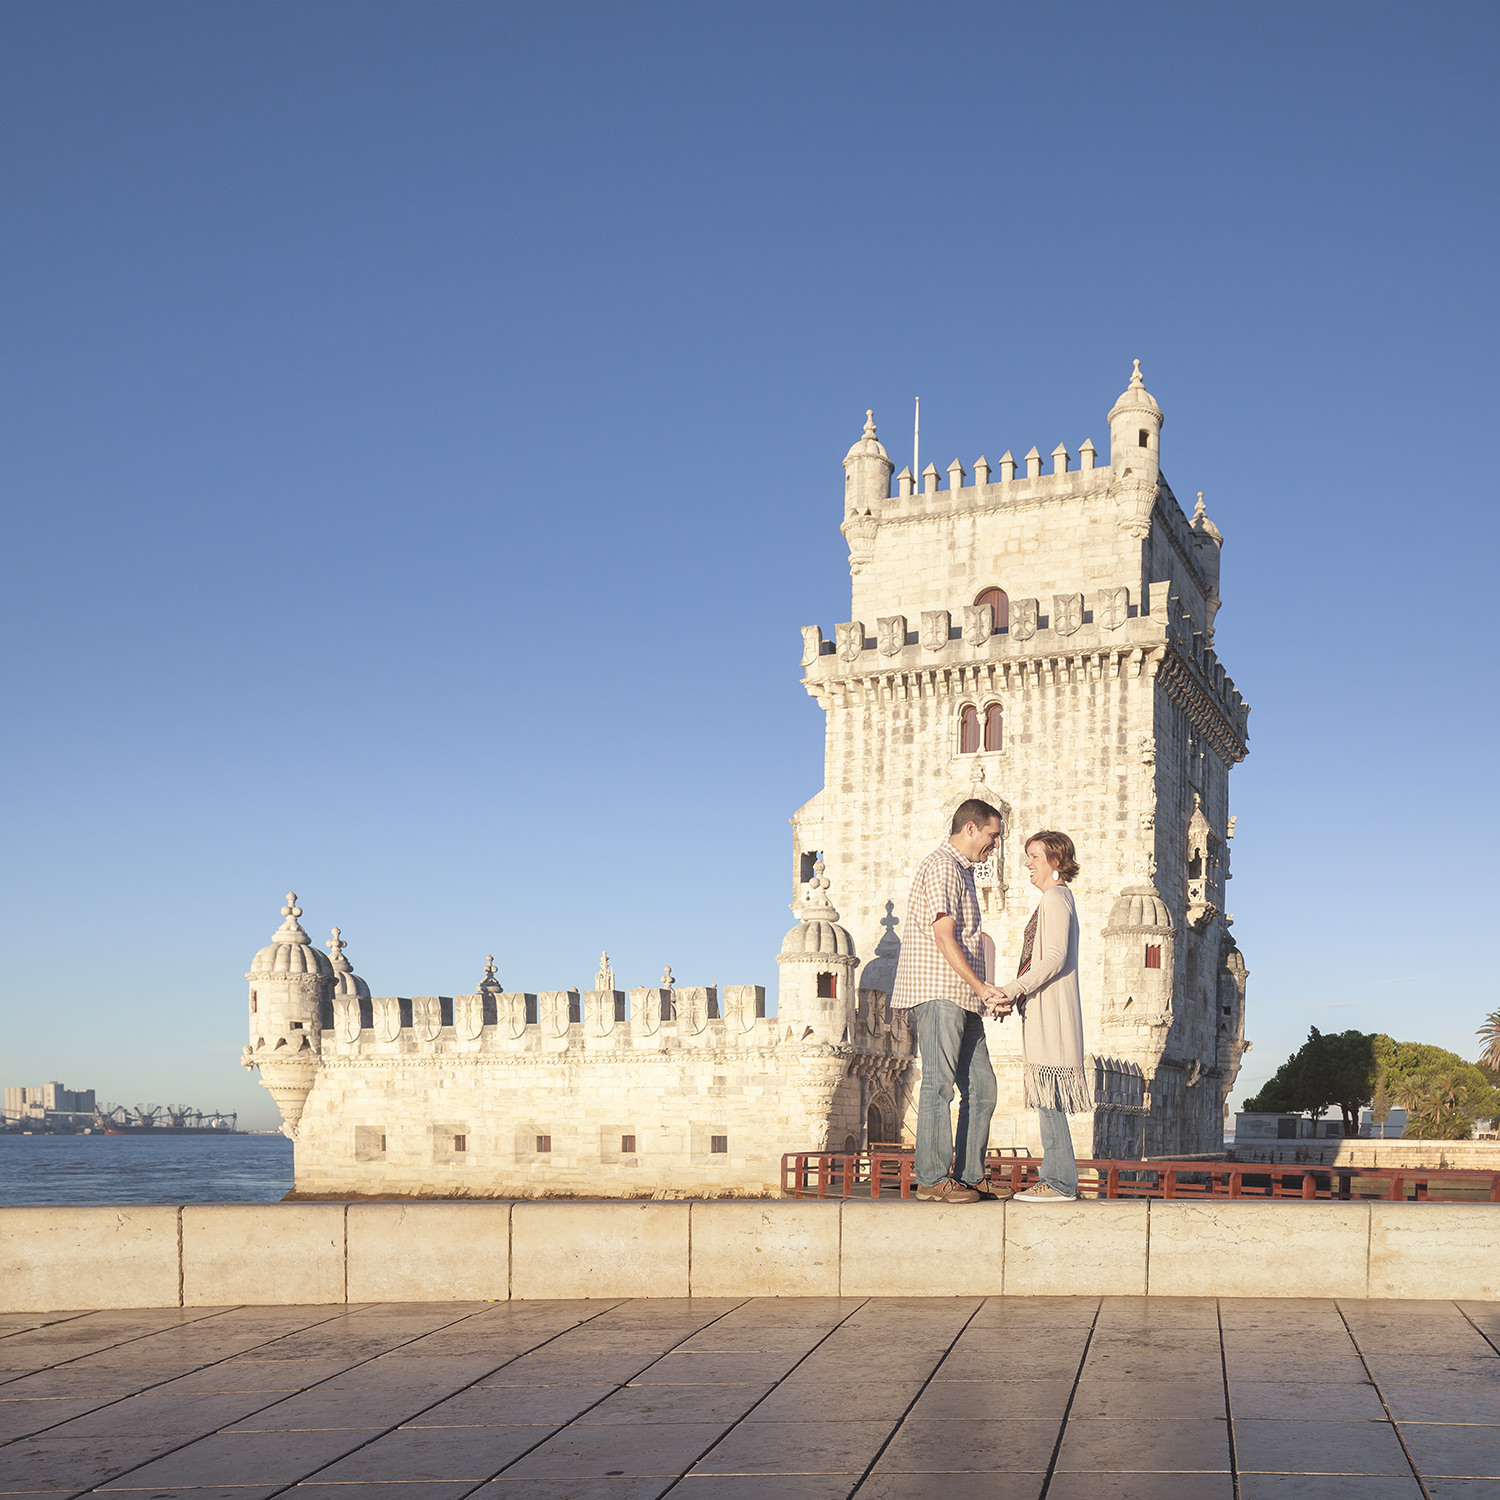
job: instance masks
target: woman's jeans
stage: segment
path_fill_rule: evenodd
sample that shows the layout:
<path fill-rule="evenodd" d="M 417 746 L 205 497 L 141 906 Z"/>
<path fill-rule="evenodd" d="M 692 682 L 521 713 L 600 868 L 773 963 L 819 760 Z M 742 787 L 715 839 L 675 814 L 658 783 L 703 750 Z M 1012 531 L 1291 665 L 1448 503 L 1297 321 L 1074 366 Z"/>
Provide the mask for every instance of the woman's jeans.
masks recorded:
<path fill-rule="evenodd" d="M 989 1056 L 982 1017 L 940 997 L 911 1007 L 908 1018 L 917 1038 L 922 1069 L 914 1163 L 917 1184 L 930 1187 L 952 1174 L 970 1185 L 982 1180 L 991 1119 L 997 1102 L 997 1084 Z M 950 1111 L 956 1084 L 961 1098 L 957 1127 L 960 1155 L 954 1171 L 954 1143 Z"/>
<path fill-rule="evenodd" d="M 1039 1110 L 1040 1134 L 1044 1159 L 1039 1179 L 1062 1193 L 1076 1196 L 1078 1187 L 1078 1171 L 1066 1113 L 1057 1109 L 1043 1108 Z"/>

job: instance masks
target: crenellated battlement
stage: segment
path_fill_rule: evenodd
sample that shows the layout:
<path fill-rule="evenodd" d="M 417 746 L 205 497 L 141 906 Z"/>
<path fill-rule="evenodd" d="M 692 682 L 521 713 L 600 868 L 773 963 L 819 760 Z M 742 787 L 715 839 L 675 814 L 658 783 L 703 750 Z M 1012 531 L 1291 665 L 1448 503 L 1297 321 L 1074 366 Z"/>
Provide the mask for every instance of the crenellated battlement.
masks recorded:
<path fill-rule="evenodd" d="M 628 990 L 516 992 L 495 991 L 449 997 L 336 997 L 333 1003 L 333 1034 L 323 1038 L 324 1056 L 377 1057 L 430 1054 L 435 1056 L 487 1054 L 510 1057 L 529 1052 L 552 1054 L 569 1051 L 614 1054 L 624 1051 L 717 1050 L 777 1046 L 777 1019 L 766 1015 L 765 989 L 760 985 L 724 986 L 722 998 L 717 987 L 645 987 Z"/>
<path fill-rule="evenodd" d="M 909 466 L 895 476 L 895 493 L 889 497 L 891 508 L 882 511 L 883 520 L 903 514 L 939 514 L 957 507 L 1019 503 L 1042 498 L 1053 499 L 1107 487 L 1113 478 L 1109 468 L 1098 468 L 1096 448 L 1085 438 L 1075 459 L 1061 442 L 1051 451 L 1051 471 L 1043 473 L 1044 459 L 1035 446 L 1019 463 L 1007 450 L 993 470 L 983 454 L 976 461 L 971 475 L 956 457 L 948 467 L 946 485 L 936 466 L 930 462 L 923 471 L 919 488 Z"/>
<path fill-rule="evenodd" d="M 1170 654 L 1178 662 L 1174 677 L 1184 695 L 1197 694 L 1199 712 L 1215 712 L 1240 742 L 1233 759 L 1243 758 L 1249 710 L 1203 631 L 1185 610 L 1169 581 L 1151 584 L 1147 598 L 1133 597 L 1128 586 L 1054 595 L 1049 599 L 1011 598 L 1008 624 L 995 628 L 989 604 L 923 611 L 917 623 L 902 615 L 880 616 L 873 629 L 862 620 L 837 624 L 830 640 L 817 625 L 802 627 L 804 685 L 814 697 L 851 688 L 857 678 L 875 678 L 895 696 L 952 696 L 985 688 L 1017 690 L 1069 682 L 1156 675 Z"/>

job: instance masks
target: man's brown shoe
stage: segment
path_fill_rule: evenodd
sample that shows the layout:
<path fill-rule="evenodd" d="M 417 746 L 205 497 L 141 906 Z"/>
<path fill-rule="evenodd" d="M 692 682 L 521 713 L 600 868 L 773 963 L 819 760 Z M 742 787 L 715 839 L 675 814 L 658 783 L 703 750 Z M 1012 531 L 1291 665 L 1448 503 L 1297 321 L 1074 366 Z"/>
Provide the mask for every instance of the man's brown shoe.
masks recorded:
<path fill-rule="evenodd" d="M 983 1198 L 995 1201 L 1006 1201 L 1014 1196 L 1014 1190 L 1008 1182 L 1002 1181 L 998 1182 L 986 1178 L 971 1186 Z"/>
<path fill-rule="evenodd" d="M 953 1178 L 949 1177 L 929 1186 L 917 1185 L 916 1194 L 918 1199 L 951 1203 L 971 1203 L 979 1200 L 981 1194 Z"/>

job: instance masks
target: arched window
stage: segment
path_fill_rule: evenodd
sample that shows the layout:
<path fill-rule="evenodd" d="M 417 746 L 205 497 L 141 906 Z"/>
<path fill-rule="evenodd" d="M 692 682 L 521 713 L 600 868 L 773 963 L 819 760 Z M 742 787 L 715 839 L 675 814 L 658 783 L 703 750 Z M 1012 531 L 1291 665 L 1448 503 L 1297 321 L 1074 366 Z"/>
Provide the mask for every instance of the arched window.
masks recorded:
<path fill-rule="evenodd" d="M 1000 751 L 1003 746 L 1003 713 L 1000 704 L 991 704 L 985 709 L 983 741 L 985 751 Z"/>
<path fill-rule="evenodd" d="M 969 754 L 978 752 L 980 745 L 980 724 L 978 712 L 975 706 L 967 705 L 962 709 L 960 725 L 960 754 Z"/>
<path fill-rule="evenodd" d="M 975 605 L 990 605 L 992 613 L 992 632 L 1008 628 L 1008 597 L 1004 591 L 995 586 L 982 591 L 974 600 Z"/>

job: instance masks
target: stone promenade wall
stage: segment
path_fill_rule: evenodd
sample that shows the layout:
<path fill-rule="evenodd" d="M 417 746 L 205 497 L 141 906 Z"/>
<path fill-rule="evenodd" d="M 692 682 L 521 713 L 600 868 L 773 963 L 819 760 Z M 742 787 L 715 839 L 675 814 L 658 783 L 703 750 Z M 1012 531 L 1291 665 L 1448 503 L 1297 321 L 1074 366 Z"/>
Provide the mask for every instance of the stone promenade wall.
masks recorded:
<path fill-rule="evenodd" d="M 1500 1299 L 1500 1204 L 1140 1201 L 956 1206 L 852 1201 L 394 1204 L 295 1204 L 0 1208 L 0 1312 L 134 1307 L 619 1297 L 875 1295 L 1101 1295 Z"/>
<path fill-rule="evenodd" d="M 1439 1169 L 1500 1171 L 1500 1140 L 1443 1141 L 1439 1140 L 1346 1138 L 1340 1139 L 1292 1141 L 1250 1140 L 1238 1143 L 1228 1152 L 1230 1159 L 1240 1163 L 1252 1161 L 1393 1169 Z"/>

